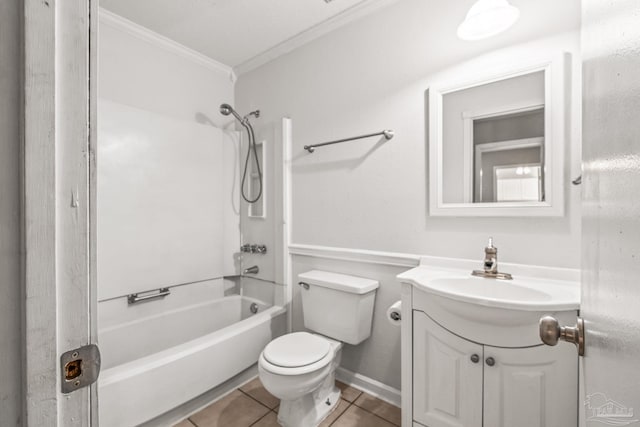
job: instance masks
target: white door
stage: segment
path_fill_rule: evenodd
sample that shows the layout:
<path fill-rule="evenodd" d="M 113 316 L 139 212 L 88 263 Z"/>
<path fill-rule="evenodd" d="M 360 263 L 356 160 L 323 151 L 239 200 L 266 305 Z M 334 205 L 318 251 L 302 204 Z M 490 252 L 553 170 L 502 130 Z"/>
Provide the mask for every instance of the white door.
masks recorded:
<path fill-rule="evenodd" d="M 499 427 L 513 427 L 577 426 L 578 356 L 573 346 L 563 345 L 554 347 L 540 346 L 532 348 L 501 348 L 484 346 L 484 426 Z"/>
<path fill-rule="evenodd" d="M 413 310 L 413 351 L 414 355 L 413 378 L 413 410 L 414 420 L 429 427 L 482 427 L 482 413 L 483 349 L 481 345 L 462 339 L 446 330 L 434 322 L 423 312 Z"/>
<path fill-rule="evenodd" d="M 581 315 L 585 321 L 584 392 L 583 412 L 586 426 L 623 425 L 640 425 L 640 123 L 640 1 L 584 0 L 583 5 L 583 123 L 582 294 Z"/>

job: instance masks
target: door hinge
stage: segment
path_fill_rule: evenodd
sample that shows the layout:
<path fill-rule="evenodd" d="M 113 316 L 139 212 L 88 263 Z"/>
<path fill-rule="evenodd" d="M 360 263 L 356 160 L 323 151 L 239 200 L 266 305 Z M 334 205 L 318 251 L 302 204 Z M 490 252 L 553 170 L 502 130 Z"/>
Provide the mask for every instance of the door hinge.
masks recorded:
<path fill-rule="evenodd" d="M 60 359 L 61 375 L 61 389 L 62 393 L 67 394 L 92 384 L 97 381 L 100 372 L 101 360 L 100 352 L 98 346 L 94 344 L 90 344 L 73 350 L 68 351 L 61 355 Z"/>

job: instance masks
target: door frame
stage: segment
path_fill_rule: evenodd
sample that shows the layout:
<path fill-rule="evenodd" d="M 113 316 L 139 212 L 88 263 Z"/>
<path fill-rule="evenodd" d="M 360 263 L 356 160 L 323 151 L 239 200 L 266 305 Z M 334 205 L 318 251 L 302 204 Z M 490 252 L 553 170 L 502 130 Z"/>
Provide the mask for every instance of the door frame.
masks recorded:
<path fill-rule="evenodd" d="M 96 146 L 97 34 L 98 0 L 23 1 L 23 123 L 22 222 L 23 314 L 23 397 L 24 425 L 97 425 L 97 386 L 86 387 L 67 395 L 61 393 L 60 355 L 67 351 L 96 342 L 96 308 L 95 203 L 96 199 L 95 150 Z"/>

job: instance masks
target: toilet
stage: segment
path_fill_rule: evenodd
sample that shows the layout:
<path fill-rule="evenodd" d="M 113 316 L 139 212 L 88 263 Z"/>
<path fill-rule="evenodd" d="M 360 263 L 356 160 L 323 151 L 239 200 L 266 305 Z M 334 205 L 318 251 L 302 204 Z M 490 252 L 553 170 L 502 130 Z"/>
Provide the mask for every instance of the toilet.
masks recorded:
<path fill-rule="evenodd" d="M 305 328 L 313 332 L 295 332 L 278 337 L 266 345 L 259 358 L 258 366 L 260 379 L 267 390 L 281 400 L 277 421 L 284 427 L 316 427 L 335 409 L 340 399 L 340 391 L 335 385 L 335 371 L 340 363 L 343 343 L 357 345 L 369 337 L 371 333 L 374 302 L 379 281 L 319 270 L 313 270 L 298 275 Z"/>

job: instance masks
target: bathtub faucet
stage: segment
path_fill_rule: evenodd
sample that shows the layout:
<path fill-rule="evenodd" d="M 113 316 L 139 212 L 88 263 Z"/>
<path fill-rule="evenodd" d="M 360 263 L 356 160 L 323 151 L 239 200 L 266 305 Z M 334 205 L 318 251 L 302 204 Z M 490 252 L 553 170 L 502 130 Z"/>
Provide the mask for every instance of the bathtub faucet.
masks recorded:
<path fill-rule="evenodd" d="M 259 267 L 257 266 L 253 266 L 243 270 L 243 275 L 250 274 L 258 274 L 259 272 Z"/>

